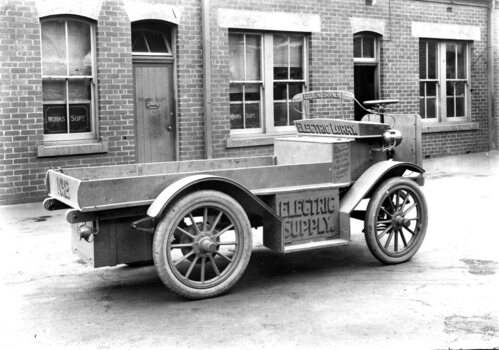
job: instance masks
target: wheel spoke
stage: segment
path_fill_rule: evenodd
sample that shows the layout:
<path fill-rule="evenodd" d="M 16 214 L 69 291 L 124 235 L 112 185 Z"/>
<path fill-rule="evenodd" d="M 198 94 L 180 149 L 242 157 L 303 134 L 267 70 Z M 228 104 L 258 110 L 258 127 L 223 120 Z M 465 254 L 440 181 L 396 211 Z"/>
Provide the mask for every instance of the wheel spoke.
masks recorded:
<path fill-rule="evenodd" d="M 390 218 L 393 217 L 393 213 L 389 213 L 382 205 L 381 210 L 385 212 L 385 214 L 387 214 Z"/>
<path fill-rule="evenodd" d="M 172 244 L 171 247 L 173 249 L 185 248 L 189 247 L 193 247 L 193 243 L 185 243 L 181 244 Z"/>
<path fill-rule="evenodd" d="M 206 232 L 208 223 L 207 220 L 208 222 L 208 207 L 206 207 L 204 208 L 203 221 L 203 231 Z"/>
<path fill-rule="evenodd" d="M 238 242 L 236 241 L 232 241 L 230 242 L 217 242 L 216 244 L 220 246 L 223 245 L 236 245 L 237 247 Z"/>
<path fill-rule="evenodd" d="M 226 227 L 215 235 L 212 237 L 217 238 L 224 233 L 229 230 L 233 228 L 235 226 L 232 223 Z"/>
<path fill-rule="evenodd" d="M 205 282 L 205 278 L 206 262 L 206 256 L 204 256 L 203 258 L 202 256 L 201 265 L 201 281 L 202 283 Z"/>
<path fill-rule="evenodd" d="M 405 211 L 404 211 L 402 215 L 404 216 L 415 207 L 417 206 L 417 203 L 415 202 Z"/>
<path fill-rule="evenodd" d="M 397 210 L 398 210 L 400 203 L 400 190 L 398 190 L 395 195 L 396 197 L 396 206 Z"/>
<path fill-rule="evenodd" d="M 187 231 L 179 227 L 178 226 L 176 230 L 180 231 L 183 234 L 187 236 L 193 240 L 195 240 L 195 236 L 190 233 Z"/>
<path fill-rule="evenodd" d="M 405 206 L 406 205 L 408 200 L 410 196 L 409 193 L 407 193 L 402 204 L 400 208 L 403 210 Z"/>
<path fill-rule="evenodd" d="M 212 266 L 217 276 L 220 276 L 220 272 L 217 266 L 215 261 L 214 260 L 212 255 L 209 255 L 209 258 Z"/>
<path fill-rule="evenodd" d="M 174 263 L 175 267 L 176 266 L 182 262 L 187 259 L 196 252 L 193 250 L 191 250 L 188 254 L 184 255 L 181 259 Z"/>
<path fill-rule="evenodd" d="M 200 231 L 192 215 L 192 213 L 189 213 L 188 215 L 193 227 L 194 227 L 195 230 L 198 235 L 200 234 Z"/>
<path fill-rule="evenodd" d="M 398 252 L 398 237 L 399 233 L 398 231 L 400 230 L 396 229 L 394 233 L 394 251 L 397 252 Z"/>
<path fill-rule="evenodd" d="M 404 248 L 407 247 L 407 242 L 403 233 L 403 230 L 401 229 L 399 229 L 400 236 L 404 245 Z"/>
<path fill-rule="evenodd" d="M 214 254 L 216 254 L 227 260 L 228 262 L 232 262 L 232 259 L 231 259 L 219 251 L 218 251 Z"/>
<path fill-rule="evenodd" d="M 393 228 L 392 225 L 389 225 L 382 233 L 377 236 L 378 240 L 379 240 L 388 232 Z"/>
<path fill-rule="evenodd" d="M 390 245 L 392 238 L 394 234 L 394 233 L 393 229 L 390 233 L 390 234 L 385 244 L 384 248 L 387 249 L 388 249 L 389 244 Z"/>
<path fill-rule="evenodd" d="M 391 196 L 390 195 L 387 197 L 387 201 L 388 200 L 393 211 L 394 214 L 396 211 L 393 201 Z"/>
<path fill-rule="evenodd" d="M 378 223 L 376 224 L 385 224 L 390 223 L 393 221 L 391 220 L 380 220 L 376 222 Z"/>
<path fill-rule="evenodd" d="M 223 214 L 223 213 L 221 210 L 215 219 L 211 226 L 210 233 L 211 234 L 213 234 L 213 232 L 215 228 L 218 224 Z"/>
<path fill-rule="evenodd" d="M 409 228 L 405 226 L 403 226 L 403 228 L 410 232 L 413 236 L 416 234 L 414 231 Z"/>
<path fill-rule="evenodd" d="M 196 255 L 195 259 L 192 261 L 186 274 L 186 275 L 184 276 L 187 280 L 190 275 L 199 258 L 200 257 Z"/>

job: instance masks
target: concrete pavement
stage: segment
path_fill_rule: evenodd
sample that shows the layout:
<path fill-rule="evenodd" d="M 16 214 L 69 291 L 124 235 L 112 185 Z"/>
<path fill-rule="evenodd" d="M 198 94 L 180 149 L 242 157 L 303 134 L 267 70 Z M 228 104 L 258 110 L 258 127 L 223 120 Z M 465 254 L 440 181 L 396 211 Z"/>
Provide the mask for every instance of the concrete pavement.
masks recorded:
<path fill-rule="evenodd" d="M 499 189 L 499 154 L 494 152 L 426 160 L 427 182 L 424 189 L 429 205 L 430 221 L 426 238 L 420 250 L 410 262 L 393 266 L 381 265 L 370 255 L 361 232 L 363 223 L 352 221 L 352 244 L 341 247 L 279 256 L 257 245 L 245 274 L 228 295 L 209 300 L 185 301 L 166 289 L 158 279 L 153 267 L 132 268 L 121 266 L 110 268 L 92 269 L 82 264 L 70 251 L 69 225 L 64 218 L 64 211 L 46 212 L 36 203 L 0 207 L 0 233 L 2 237 L 0 268 L 2 273 L 1 300 L 0 348 L 39 348 L 140 349 L 268 348 L 291 349 L 325 348 L 386 349 L 412 348 L 416 349 L 499 348 L 499 239 L 497 226 Z"/>

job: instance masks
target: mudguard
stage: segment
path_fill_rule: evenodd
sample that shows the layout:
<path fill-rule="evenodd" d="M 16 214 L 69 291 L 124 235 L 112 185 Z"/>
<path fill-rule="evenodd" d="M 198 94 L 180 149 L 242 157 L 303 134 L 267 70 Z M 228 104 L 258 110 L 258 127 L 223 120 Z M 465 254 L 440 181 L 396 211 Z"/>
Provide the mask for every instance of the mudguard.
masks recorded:
<path fill-rule="evenodd" d="M 243 186 L 228 178 L 206 174 L 194 175 L 183 178 L 175 182 L 163 190 L 160 194 L 149 207 L 147 213 L 148 217 L 156 218 L 160 217 L 169 204 L 179 196 L 197 190 L 203 190 L 208 189 L 220 191 L 232 197 L 240 203 L 249 216 L 254 215 L 262 217 L 264 219 L 274 219 L 280 222 L 281 218 L 269 207 L 265 203 Z"/>
<path fill-rule="evenodd" d="M 402 176 L 406 170 L 417 173 L 417 176 L 411 177 L 422 186 L 424 182 L 422 175 L 424 173 L 424 169 L 413 163 L 389 160 L 376 163 L 366 170 L 351 187 L 348 191 L 342 198 L 340 202 L 340 214 L 350 214 L 361 200 L 365 198 L 368 193 L 387 178 L 398 176 Z"/>

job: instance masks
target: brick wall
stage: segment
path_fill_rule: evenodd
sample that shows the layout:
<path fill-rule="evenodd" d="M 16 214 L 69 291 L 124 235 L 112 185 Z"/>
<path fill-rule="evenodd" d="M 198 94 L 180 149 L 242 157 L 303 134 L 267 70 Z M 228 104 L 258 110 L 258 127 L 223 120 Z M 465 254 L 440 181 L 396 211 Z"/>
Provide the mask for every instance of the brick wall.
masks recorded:
<path fill-rule="evenodd" d="M 104 1 L 97 25 L 98 94 L 99 136 L 108 142 L 108 152 L 103 154 L 45 157 L 41 158 L 37 156 L 37 146 L 43 142 L 43 122 L 41 76 L 40 22 L 34 2 L 17 0 L 4 3 L 0 9 L 0 79 L 1 83 L 0 118 L 0 204 L 6 204 L 38 200 L 45 196 L 44 176 L 47 169 L 55 167 L 72 167 L 131 163 L 135 161 L 134 127 L 133 116 L 133 81 L 131 61 L 130 26 L 121 2 Z"/>
<path fill-rule="evenodd" d="M 472 122 L 477 123 L 478 129 L 423 134 L 423 155 L 436 156 L 488 150 L 486 25 L 487 8 L 407 0 L 378 0 L 375 6 L 366 6 L 364 0 L 340 0 L 321 2 L 306 0 L 212 0 L 210 24 L 212 76 L 213 157 L 230 157 L 272 154 L 272 146 L 226 148 L 226 141 L 229 134 L 229 62 L 228 29 L 218 26 L 217 12 L 218 8 L 319 15 L 321 19 L 321 32 L 310 33 L 309 68 L 311 90 L 334 89 L 353 91 L 353 40 L 350 17 L 371 18 L 385 20 L 385 34 L 381 40 L 380 98 L 398 98 L 401 102 L 392 109 L 395 113 L 417 113 L 419 109 L 418 50 L 419 39 L 411 36 L 411 21 L 417 21 L 480 26 L 481 39 L 472 44 L 471 82 L 472 86 Z M 109 144 L 107 153 L 98 154 L 50 157 L 37 157 L 37 148 L 43 141 L 43 120 L 41 86 L 40 22 L 34 1 L 22 0 L 6 0 L 0 8 L 0 150 L 0 204 L 43 199 L 45 189 L 43 180 L 46 169 L 53 167 L 67 167 L 135 163 L 135 136 L 130 22 L 125 11 L 124 0 L 104 0 L 96 24 L 99 136 Z M 178 136 L 179 160 L 204 158 L 204 128 L 201 12 L 199 0 L 167 0 L 163 3 L 181 8 L 180 20 L 177 30 L 176 63 Z M 312 106 L 312 112 L 319 112 L 332 116 L 340 116 L 338 103 L 318 103 Z M 496 97 L 496 125 L 498 125 L 499 98 Z M 499 54 L 496 58 L 496 69 L 499 73 Z M 499 79 L 496 79 L 496 91 L 499 91 Z M 352 107 L 347 111 L 352 115 Z M 496 33 L 496 46 L 499 41 Z"/>
<path fill-rule="evenodd" d="M 494 33 L 493 35 L 494 41 L 493 45 L 494 49 L 494 88 L 495 92 L 494 101 L 494 113 L 493 140 L 495 149 L 499 149 L 499 2 L 496 1 L 495 9 L 494 14 Z"/>

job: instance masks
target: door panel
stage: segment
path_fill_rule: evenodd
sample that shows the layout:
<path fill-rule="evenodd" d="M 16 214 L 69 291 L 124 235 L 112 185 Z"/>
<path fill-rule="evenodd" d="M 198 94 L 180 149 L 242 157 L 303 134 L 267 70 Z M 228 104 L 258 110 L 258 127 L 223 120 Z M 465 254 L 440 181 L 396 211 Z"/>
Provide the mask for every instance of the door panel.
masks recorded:
<path fill-rule="evenodd" d="M 134 63 L 135 93 L 136 126 L 137 142 L 137 158 L 138 162 L 159 162 L 175 160 L 175 120 L 173 78 L 173 63 Z"/>

